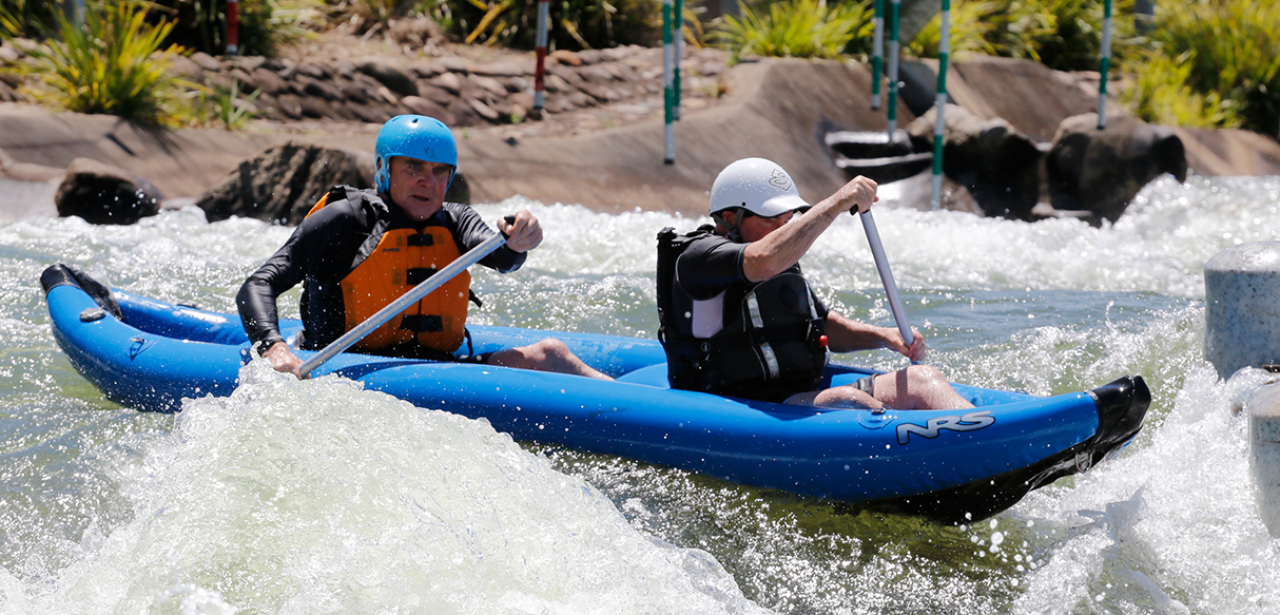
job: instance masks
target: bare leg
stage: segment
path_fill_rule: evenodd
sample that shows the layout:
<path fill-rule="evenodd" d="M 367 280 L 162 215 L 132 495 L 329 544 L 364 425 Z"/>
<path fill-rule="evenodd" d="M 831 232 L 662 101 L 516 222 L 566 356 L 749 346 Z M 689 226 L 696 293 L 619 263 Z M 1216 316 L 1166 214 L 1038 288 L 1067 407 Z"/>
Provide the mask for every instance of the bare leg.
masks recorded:
<path fill-rule="evenodd" d="M 974 407 L 971 403 L 956 392 L 942 373 L 935 367 L 923 365 L 914 365 L 897 371 L 879 375 L 875 378 L 874 385 L 875 398 L 890 407 L 900 409 L 965 409 Z"/>
<path fill-rule="evenodd" d="M 531 345 L 503 350 L 493 353 L 488 360 L 488 364 L 516 368 L 563 373 L 605 380 L 613 380 L 612 378 L 588 366 L 570 350 L 562 341 L 549 338 Z"/>
<path fill-rule="evenodd" d="M 796 394 L 788 398 L 784 403 L 796 405 L 805 405 L 828 408 L 849 409 L 873 409 L 885 407 L 883 403 L 865 392 L 853 386 L 846 385 L 827 389 Z"/>

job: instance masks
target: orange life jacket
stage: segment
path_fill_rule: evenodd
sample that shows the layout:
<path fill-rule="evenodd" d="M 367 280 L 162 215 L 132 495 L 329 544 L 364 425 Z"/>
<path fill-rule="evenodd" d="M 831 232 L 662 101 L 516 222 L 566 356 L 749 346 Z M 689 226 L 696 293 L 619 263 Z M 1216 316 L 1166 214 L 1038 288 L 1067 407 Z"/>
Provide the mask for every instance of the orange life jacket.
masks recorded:
<path fill-rule="evenodd" d="M 396 229 L 385 231 L 374 250 L 341 281 L 346 327 L 349 331 L 459 257 L 461 252 L 449 229 L 439 226 L 427 226 L 420 232 L 414 229 Z M 471 275 L 464 270 L 428 295 L 367 335 L 353 346 L 357 349 L 374 350 L 413 342 L 445 352 L 454 352 L 464 341 Z M 307 215 L 314 213 L 326 205 L 329 197 L 327 193 Z"/>

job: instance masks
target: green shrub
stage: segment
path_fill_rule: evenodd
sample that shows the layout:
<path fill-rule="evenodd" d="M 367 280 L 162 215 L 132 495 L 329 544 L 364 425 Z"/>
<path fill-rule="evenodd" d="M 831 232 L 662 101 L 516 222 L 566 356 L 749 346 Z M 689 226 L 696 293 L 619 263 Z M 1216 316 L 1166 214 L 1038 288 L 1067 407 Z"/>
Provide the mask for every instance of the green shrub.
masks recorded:
<path fill-rule="evenodd" d="M 726 15 L 712 35 L 731 52 L 731 62 L 735 62 L 743 55 L 816 58 L 837 58 L 853 40 L 871 36 L 874 27 L 872 10 L 866 3 L 830 4 L 823 0 L 783 0 L 769 5 L 767 13 L 757 11 L 743 3 L 739 3 L 740 17 Z"/>
<path fill-rule="evenodd" d="M 1220 96 L 1222 105 L 1232 107 L 1242 127 L 1272 135 L 1280 132 L 1280 3 L 1248 0 L 1166 0 L 1157 4 L 1156 27 L 1152 34 L 1157 52 L 1167 58 L 1184 58 L 1188 67 L 1185 81 L 1193 91 L 1206 95 L 1215 93 Z M 1148 66 L 1141 70 L 1155 70 Z"/>
<path fill-rule="evenodd" d="M 153 25 L 146 23 L 147 10 L 132 2 L 115 2 L 104 4 L 89 4 L 83 28 L 58 15 L 58 39 L 49 39 L 47 46 L 30 52 L 37 64 L 34 71 L 46 88 L 31 90 L 34 96 L 75 112 L 111 114 L 142 124 L 165 125 L 175 122 L 173 108 L 179 95 L 176 89 L 184 83 L 167 72 L 170 59 L 184 50 L 172 45 L 160 52 L 163 41 L 173 27 L 171 21 Z"/>
<path fill-rule="evenodd" d="M 1160 54 L 1150 54 L 1142 65 L 1142 69 L 1136 73 L 1134 83 L 1121 94 L 1121 101 L 1130 108 L 1136 117 L 1150 123 L 1195 127 L 1221 127 L 1232 128 L 1240 125 L 1240 120 L 1235 111 L 1235 106 L 1215 92 L 1201 93 L 1195 91 L 1188 83 L 1193 64 L 1189 56 L 1172 59 Z"/>
<path fill-rule="evenodd" d="M 233 79 L 231 87 L 215 86 L 211 88 L 201 87 L 188 93 L 189 102 L 182 114 L 186 124 L 197 126 L 216 126 L 230 130 L 239 130 L 251 119 L 255 116 L 252 105 L 262 92 L 257 90 L 243 97 L 239 81 Z"/>
<path fill-rule="evenodd" d="M 997 11 L 998 3 L 983 1 L 971 2 L 955 2 L 951 3 L 950 53 L 954 55 L 966 52 L 973 52 L 991 55 L 996 55 L 996 47 L 986 39 L 994 26 L 988 18 Z M 941 14 L 932 19 L 917 35 L 914 39 L 905 45 L 906 52 L 919 57 L 938 57 L 940 52 L 941 38 Z"/>
<path fill-rule="evenodd" d="M 18 37 L 39 38 L 57 25 L 57 17 L 63 13 L 61 3 L 38 0 L 0 0 L 0 37 L 7 38 Z"/>
<path fill-rule="evenodd" d="M 318 28 L 318 19 L 326 7 L 322 0 L 240 0 L 238 4 L 237 33 L 238 55 L 274 56 L 280 45 L 289 43 L 305 33 L 304 28 L 310 24 Z M 227 0 L 148 0 L 154 9 L 151 21 L 157 23 L 162 20 L 174 23 L 166 42 L 213 55 L 225 55 L 227 43 Z"/>
<path fill-rule="evenodd" d="M 630 44 L 653 45 L 661 38 L 661 4 L 656 0 L 551 0 L 549 8 L 549 44 L 552 48 L 573 49 L 603 48 Z M 440 5 L 434 14 L 441 23 L 449 28 L 449 32 L 465 42 L 533 50 L 536 44 L 537 0 L 449 0 Z"/>

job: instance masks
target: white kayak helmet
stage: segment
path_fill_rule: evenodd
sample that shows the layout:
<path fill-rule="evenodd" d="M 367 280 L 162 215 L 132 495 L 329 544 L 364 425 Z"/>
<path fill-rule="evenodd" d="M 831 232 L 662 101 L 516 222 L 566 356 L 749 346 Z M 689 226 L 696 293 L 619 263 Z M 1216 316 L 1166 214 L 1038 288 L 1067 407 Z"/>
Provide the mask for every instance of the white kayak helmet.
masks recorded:
<path fill-rule="evenodd" d="M 758 216 L 769 218 L 788 212 L 811 207 L 799 195 L 792 177 L 778 164 L 764 158 L 745 158 L 733 162 L 721 171 L 714 182 L 710 195 L 710 214 L 715 214 L 722 211 L 737 208 L 743 208 Z"/>

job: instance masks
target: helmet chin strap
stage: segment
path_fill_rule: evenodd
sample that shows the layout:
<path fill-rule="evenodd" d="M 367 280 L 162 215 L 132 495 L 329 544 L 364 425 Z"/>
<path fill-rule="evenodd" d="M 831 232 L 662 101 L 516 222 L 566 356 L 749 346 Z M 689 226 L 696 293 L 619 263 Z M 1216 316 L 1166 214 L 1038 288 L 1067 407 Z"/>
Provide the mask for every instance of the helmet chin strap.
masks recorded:
<path fill-rule="evenodd" d="M 732 225 L 726 222 L 723 216 L 723 212 L 717 212 L 714 216 L 719 223 L 727 227 L 726 237 L 737 244 L 743 242 L 740 230 L 740 224 L 741 224 L 743 208 L 734 208 L 735 219 Z"/>

